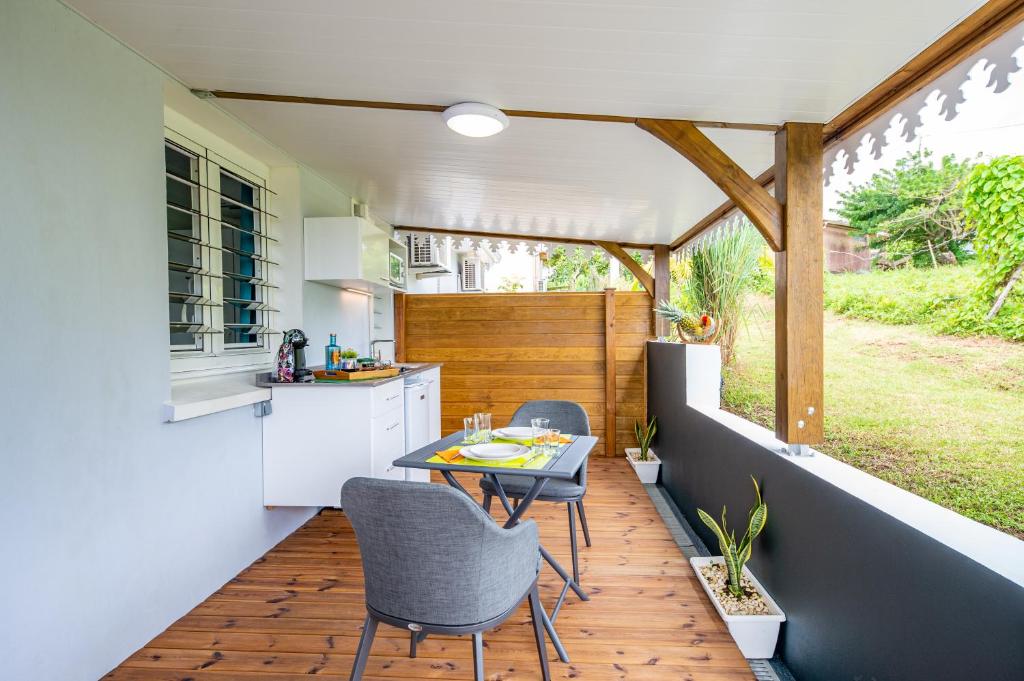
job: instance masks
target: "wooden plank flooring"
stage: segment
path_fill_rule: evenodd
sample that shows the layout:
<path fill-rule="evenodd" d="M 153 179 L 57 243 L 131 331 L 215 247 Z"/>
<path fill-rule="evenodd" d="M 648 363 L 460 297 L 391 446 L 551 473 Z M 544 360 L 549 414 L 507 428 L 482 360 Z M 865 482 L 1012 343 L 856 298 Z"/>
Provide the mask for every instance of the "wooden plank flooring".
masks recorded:
<path fill-rule="evenodd" d="M 582 582 L 593 598 L 585 603 L 570 595 L 555 624 L 573 662 L 561 664 L 548 644 L 553 679 L 738 681 L 753 679 L 752 673 L 707 599 L 643 489 L 623 459 L 592 459 L 586 508 L 594 545 L 586 549 L 580 532 Z M 308 674 L 335 680 L 348 678 L 364 615 L 358 548 L 351 527 L 342 512 L 329 510 L 317 516 L 103 678 L 115 681 L 228 681 L 291 681 Z M 472 679 L 472 646 L 467 638 L 431 636 L 420 646 L 417 659 L 408 659 L 408 633 L 381 624 L 364 677 L 369 681 L 405 679 Z M 525 605 L 505 625 L 485 635 L 485 667 L 490 680 L 540 679 L 528 610 Z M 540 523 L 542 541 L 569 569 L 567 514 L 564 505 L 535 503 L 528 514 Z M 549 609 L 557 595 L 557 577 L 546 565 L 542 575 L 542 598 Z M 470 491 L 478 490 L 473 476 L 462 480 Z"/>

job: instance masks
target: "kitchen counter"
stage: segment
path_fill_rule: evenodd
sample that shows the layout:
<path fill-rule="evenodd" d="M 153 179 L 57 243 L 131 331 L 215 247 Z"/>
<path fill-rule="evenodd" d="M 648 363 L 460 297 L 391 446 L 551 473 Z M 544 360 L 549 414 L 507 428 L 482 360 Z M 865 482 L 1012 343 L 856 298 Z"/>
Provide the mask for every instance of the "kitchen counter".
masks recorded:
<path fill-rule="evenodd" d="M 345 388 L 360 387 L 375 387 L 421 373 L 431 369 L 441 367 L 443 363 L 399 363 L 394 366 L 409 368 L 396 376 L 376 379 L 349 381 L 316 382 L 308 383 L 281 383 L 272 379 L 273 373 L 264 373 L 257 376 L 256 387 L 276 389 L 281 388 L 318 386 L 323 387 L 341 387 Z M 315 366 L 310 369 L 321 369 L 323 366 Z"/>

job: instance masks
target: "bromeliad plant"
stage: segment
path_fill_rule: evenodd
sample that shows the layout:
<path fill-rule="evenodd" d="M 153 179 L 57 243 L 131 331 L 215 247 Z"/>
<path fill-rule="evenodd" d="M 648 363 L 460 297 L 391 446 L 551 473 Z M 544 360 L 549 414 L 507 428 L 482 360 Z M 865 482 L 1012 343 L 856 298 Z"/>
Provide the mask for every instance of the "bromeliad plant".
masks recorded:
<path fill-rule="evenodd" d="M 634 427 L 635 435 L 640 451 L 637 461 L 645 462 L 649 460 L 649 456 L 650 444 L 657 430 L 656 421 L 656 416 L 652 416 L 650 423 L 645 426 L 642 421 L 635 421 Z"/>
<path fill-rule="evenodd" d="M 767 517 L 767 507 L 762 500 L 757 480 L 751 476 L 754 486 L 757 504 L 749 511 L 747 532 L 737 544 L 734 530 L 731 534 L 726 527 L 726 510 L 724 506 L 720 525 L 702 509 L 697 509 L 698 517 L 716 534 L 728 573 L 728 590 L 734 597 L 742 599 L 747 595 L 741 587 L 741 578 L 744 565 L 750 559 L 752 543 L 764 528 Z"/>

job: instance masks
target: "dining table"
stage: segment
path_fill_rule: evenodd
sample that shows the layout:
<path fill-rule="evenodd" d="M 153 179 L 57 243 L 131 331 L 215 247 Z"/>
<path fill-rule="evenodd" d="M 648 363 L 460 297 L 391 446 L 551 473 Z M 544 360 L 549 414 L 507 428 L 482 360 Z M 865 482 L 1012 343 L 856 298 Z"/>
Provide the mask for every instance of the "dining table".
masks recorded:
<path fill-rule="evenodd" d="M 457 448 L 466 443 L 464 431 L 458 431 L 395 460 L 392 464 L 397 467 L 433 470 L 439 471 L 449 485 L 475 499 L 455 477 L 455 473 L 467 473 L 480 475 L 489 479 L 508 516 L 502 526 L 512 528 L 521 521 L 534 500 L 540 495 L 546 483 L 552 479 L 574 480 L 598 441 L 594 436 L 572 434 L 565 436 L 555 450 L 539 454 L 533 448 L 520 459 L 499 462 L 475 460 L 462 456 Z M 550 615 L 541 607 L 545 629 L 562 662 L 569 662 L 569 657 L 554 628 L 554 623 L 570 589 L 582 600 L 589 600 L 589 595 L 542 544 L 539 550 L 543 558 L 564 582 Z M 528 476 L 534 481 L 517 506 L 513 507 L 501 484 L 500 476 Z M 508 442 L 524 442 L 511 438 Z M 495 442 L 507 441 L 496 437 Z"/>

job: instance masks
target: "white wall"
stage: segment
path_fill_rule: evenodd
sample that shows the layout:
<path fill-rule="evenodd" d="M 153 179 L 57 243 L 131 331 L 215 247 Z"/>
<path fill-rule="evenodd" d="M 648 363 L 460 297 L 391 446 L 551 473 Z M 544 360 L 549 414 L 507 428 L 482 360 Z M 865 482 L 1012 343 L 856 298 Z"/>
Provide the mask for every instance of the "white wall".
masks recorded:
<path fill-rule="evenodd" d="M 303 329 L 310 340 L 310 348 L 307 355 L 309 364 L 324 364 L 323 348 L 328 342 L 330 333 L 338 333 L 338 344 L 343 347 L 353 347 L 364 357 L 369 351 L 371 310 L 369 297 L 315 282 L 304 281 L 302 285 L 303 309 Z M 302 167 L 299 171 L 301 190 L 300 210 L 303 217 L 342 217 L 351 216 L 351 198 L 309 170 Z"/>
<path fill-rule="evenodd" d="M 0 520 L 4 556 L 0 568 L 5 597 L 0 633 L 4 679 L 97 679 L 303 522 L 311 509 L 265 511 L 262 505 L 260 424 L 248 407 L 174 424 L 162 423 L 162 403 L 170 396 L 166 294 L 167 287 L 162 144 L 164 76 L 150 65 L 66 8 L 50 0 L 6 0 L 0 4 L 0 248 L 0 322 L 8 342 L 0 401 Z"/>

